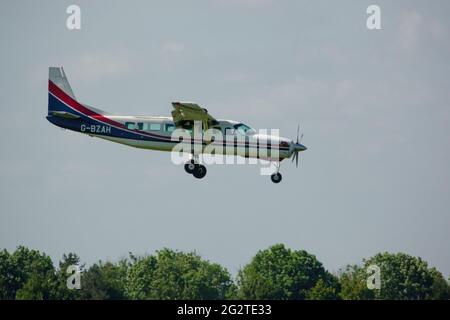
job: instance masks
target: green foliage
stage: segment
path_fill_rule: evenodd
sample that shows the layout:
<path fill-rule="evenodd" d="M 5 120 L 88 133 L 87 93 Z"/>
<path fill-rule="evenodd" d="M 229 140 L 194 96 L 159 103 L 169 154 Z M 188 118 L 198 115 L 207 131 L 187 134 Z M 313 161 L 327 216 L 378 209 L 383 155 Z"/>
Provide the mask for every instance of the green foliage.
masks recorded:
<path fill-rule="evenodd" d="M 91 266 L 87 271 L 82 273 L 82 286 L 81 290 L 78 290 L 80 299 L 91 300 L 113 300 L 124 299 L 126 298 L 125 293 L 126 267 L 123 262 L 119 262 L 117 265 L 110 262 L 103 263 L 101 260 L 99 262 Z"/>
<path fill-rule="evenodd" d="M 315 257 L 305 251 L 294 251 L 286 248 L 280 243 L 257 253 L 250 262 L 240 270 L 237 279 L 237 287 L 233 282 L 227 270 L 220 265 L 204 260 L 194 252 L 186 253 L 165 249 L 158 251 L 153 255 L 142 257 L 137 257 L 131 254 L 129 258 L 120 260 L 116 263 L 99 261 L 86 270 L 80 263 L 80 258 L 74 253 L 64 254 L 56 271 L 48 255 L 21 246 L 11 253 L 6 250 L 0 251 L 0 299 L 176 299 L 305 299 L 318 300 L 345 299 L 349 300 L 366 299 L 450 299 L 450 285 L 436 268 L 429 268 L 424 260 L 401 253 L 395 254 L 381 253 L 363 261 L 362 265 L 348 266 L 336 277 L 329 273 Z M 81 270 L 81 290 L 71 290 L 67 288 L 67 268 L 72 265 L 77 265 Z M 365 271 L 371 265 L 378 265 L 381 273 L 381 290 L 369 290 L 366 285 L 369 274 Z"/>
<path fill-rule="evenodd" d="M 12 261 L 11 256 L 7 250 L 0 251 L 0 300 L 11 299 L 15 299 L 15 293 L 17 290 L 17 282 L 14 267 Z"/>
<path fill-rule="evenodd" d="M 127 278 L 126 288 L 127 296 L 132 299 L 138 299 L 140 300 L 152 297 L 151 296 L 152 286 L 154 276 L 154 272 L 157 267 L 157 261 L 156 257 L 152 256 L 148 256 L 144 258 L 138 258 L 131 256 L 133 262 L 132 266 L 128 269 Z"/>
<path fill-rule="evenodd" d="M 400 299 L 404 300 L 419 299 L 426 299 L 431 297 L 433 282 L 433 276 L 426 262 L 419 258 L 413 257 L 403 253 L 394 254 L 386 253 L 380 253 L 365 261 L 365 267 L 374 264 L 379 266 L 381 270 L 381 290 L 374 290 L 376 299 Z"/>
<path fill-rule="evenodd" d="M 57 298 L 56 283 L 56 277 L 50 269 L 48 274 L 41 274 L 34 272 L 29 275 L 27 280 L 19 290 L 17 290 L 16 295 L 16 300 L 46 300 L 53 299 Z"/>
<path fill-rule="evenodd" d="M 426 298 L 433 300 L 449 300 L 450 298 L 450 285 L 445 279 L 441 272 L 440 272 L 435 268 L 431 268 L 430 271 L 432 275 L 433 279 L 433 283 L 431 291 L 431 294 Z"/>
<path fill-rule="evenodd" d="M 148 256 L 144 258 L 136 259 L 129 268 L 127 278 L 127 293 L 130 298 L 136 299 L 224 299 L 233 292 L 234 287 L 229 274 L 224 268 L 219 265 L 203 260 L 195 253 L 184 253 L 175 251 L 168 249 L 157 251 L 155 256 Z"/>
<path fill-rule="evenodd" d="M 80 270 L 83 270 L 84 265 L 80 265 L 80 258 L 74 253 L 70 253 L 68 254 L 63 254 L 62 260 L 59 263 L 59 268 L 57 272 L 57 290 L 58 290 L 56 299 L 63 300 L 72 300 L 79 299 L 80 295 L 79 294 L 79 290 L 72 290 L 67 288 L 67 279 L 70 274 L 67 273 L 68 266 L 75 265 L 79 266 Z"/>
<path fill-rule="evenodd" d="M 449 299 L 449 286 L 440 272 L 433 268 L 428 268 L 427 263 L 420 258 L 411 256 L 403 253 L 394 254 L 388 253 L 380 253 L 367 260 L 363 260 L 363 267 L 354 266 L 348 267 L 340 276 L 340 282 L 342 287 L 341 296 L 344 299 L 381 299 L 398 300 L 433 299 Z M 368 275 L 365 270 L 371 265 L 376 265 L 380 268 L 381 290 L 368 290 L 366 283 Z"/>
<path fill-rule="evenodd" d="M 374 299 L 374 291 L 367 288 L 367 279 L 368 275 L 362 267 L 355 265 L 348 266 L 340 272 L 339 281 L 341 285 L 341 290 L 340 295 L 342 299 L 349 300 L 369 300 Z"/>
<path fill-rule="evenodd" d="M 10 254 L 4 249 L 0 255 L 0 293 L 2 299 L 53 299 L 56 294 L 56 279 L 54 267 L 50 258 L 44 254 L 42 254 L 38 251 L 19 246 L 14 253 Z"/>
<path fill-rule="evenodd" d="M 304 251 L 294 251 L 285 248 L 283 244 L 278 244 L 257 253 L 250 262 L 238 273 L 238 297 L 245 299 L 306 299 L 309 291 L 317 285 L 318 281 L 322 279 L 322 283 L 318 284 L 315 290 L 315 295 L 319 295 L 319 292 L 326 294 L 329 299 L 333 290 L 337 294 L 338 289 L 338 285 L 336 281 L 332 281 L 332 277 L 323 267 L 316 257 Z M 337 299 L 337 295 L 332 297 Z M 331 287 L 329 290 L 325 288 Z"/>
<path fill-rule="evenodd" d="M 334 279 L 335 283 L 331 285 L 328 283 L 323 279 L 319 279 L 315 285 L 314 287 L 313 287 L 307 292 L 306 297 L 309 300 L 340 300 L 339 292 L 338 291 L 339 285 L 337 285 L 337 281 L 338 280 Z"/>

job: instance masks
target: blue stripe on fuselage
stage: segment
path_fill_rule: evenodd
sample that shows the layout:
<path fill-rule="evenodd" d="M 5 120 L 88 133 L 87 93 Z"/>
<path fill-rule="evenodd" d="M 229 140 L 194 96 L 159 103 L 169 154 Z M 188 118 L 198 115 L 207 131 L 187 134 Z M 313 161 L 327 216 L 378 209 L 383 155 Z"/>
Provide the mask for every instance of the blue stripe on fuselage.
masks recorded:
<path fill-rule="evenodd" d="M 161 138 L 147 134 L 143 135 L 138 132 L 131 132 L 128 130 L 122 129 L 89 117 L 78 111 L 69 107 L 50 93 L 48 94 L 49 104 L 49 116 L 46 117 L 48 121 L 57 126 L 70 130 L 87 134 L 92 134 L 126 139 L 144 141 L 162 142 L 175 144 L 180 143 L 177 141 L 170 141 L 171 137 Z M 81 118 L 75 119 L 68 119 L 50 115 L 51 111 L 62 111 L 78 115 Z M 84 124 L 86 128 L 90 128 L 91 126 L 100 127 L 99 131 L 93 132 L 89 130 L 82 131 L 80 127 Z M 257 146 L 249 146 L 247 142 L 243 145 L 238 145 L 239 148 L 254 148 Z M 225 142 L 225 146 L 236 147 L 234 142 Z M 279 150 L 284 151 L 289 151 L 289 147 L 280 147 Z M 110 128 L 107 134 L 101 129 L 106 127 Z M 217 141 L 217 144 L 222 144 L 222 142 Z M 207 146 L 206 141 L 202 145 Z"/>
<path fill-rule="evenodd" d="M 82 133 L 108 136 L 112 137 L 136 140 L 153 141 L 159 142 L 178 143 L 175 141 L 171 141 L 169 136 L 165 139 L 154 137 L 146 136 L 118 128 L 87 116 L 74 109 L 71 108 L 49 93 L 49 112 L 54 111 L 63 111 L 78 115 L 81 117 L 78 119 L 67 119 L 51 115 L 47 116 L 48 121 L 49 121 L 55 125 L 60 127 Z M 102 128 L 106 127 L 110 128 L 109 133 L 100 132 L 91 132 L 89 129 L 92 126 L 99 126 Z M 85 131 L 81 131 L 81 126 L 84 125 L 88 130 Z"/>

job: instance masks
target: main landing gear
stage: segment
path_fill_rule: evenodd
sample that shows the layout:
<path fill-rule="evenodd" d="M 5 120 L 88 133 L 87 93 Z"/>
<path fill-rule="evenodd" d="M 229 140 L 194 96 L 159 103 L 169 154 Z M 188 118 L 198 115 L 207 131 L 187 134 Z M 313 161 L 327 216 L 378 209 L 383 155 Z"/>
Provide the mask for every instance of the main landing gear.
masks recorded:
<path fill-rule="evenodd" d="M 195 178 L 200 179 L 201 179 L 206 176 L 207 171 L 206 167 L 202 165 L 197 163 L 192 159 L 184 165 L 184 167 L 185 171 L 189 174 L 192 174 Z"/>
<path fill-rule="evenodd" d="M 280 164 L 280 163 L 275 162 L 276 170 L 276 172 L 275 173 L 271 175 L 271 181 L 276 184 L 280 183 L 282 180 L 282 176 L 280 172 L 279 174 Z"/>

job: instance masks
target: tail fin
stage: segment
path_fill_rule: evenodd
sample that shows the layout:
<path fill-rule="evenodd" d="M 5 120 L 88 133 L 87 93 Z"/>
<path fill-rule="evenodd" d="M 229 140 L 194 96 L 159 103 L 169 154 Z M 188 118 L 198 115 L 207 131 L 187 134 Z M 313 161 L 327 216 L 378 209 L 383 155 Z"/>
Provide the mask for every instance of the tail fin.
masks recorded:
<path fill-rule="evenodd" d="M 48 115 L 54 115 L 67 118 L 79 118 L 79 116 L 73 116 L 70 111 L 51 94 L 51 91 L 55 92 L 62 91 L 60 94 L 65 95 L 70 97 L 69 100 L 74 100 L 73 102 L 90 110 L 98 114 L 104 115 L 108 114 L 107 112 L 78 102 L 74 94 L 64 71 L 63 67 L 49 67 L 49 90 L 48 111 Z"/>
<path fill-rule="evenodd" d="M 75 100 L 76 100 L 75 96 L 69 83 L 65 74 L 63 67 L 49 67 L 49 80 L 53 82 L 56 85 L 68 95 Z"/>
<path fill-rule="evenodd" d="M 57 116 L 65 118 L 79 118 L 79 116 L 72 115 L 63 104 L 62 104 L 50 93 L 53 88 L 57 87 L 65 93 L 68 96 L 74 100 L 76 100 L 75 96 L 68 81 L 64 71 L 62 67 L 49 67 L 49 80 L 48 87 L 49 85 L 48 112 L 48 116 Z"/>

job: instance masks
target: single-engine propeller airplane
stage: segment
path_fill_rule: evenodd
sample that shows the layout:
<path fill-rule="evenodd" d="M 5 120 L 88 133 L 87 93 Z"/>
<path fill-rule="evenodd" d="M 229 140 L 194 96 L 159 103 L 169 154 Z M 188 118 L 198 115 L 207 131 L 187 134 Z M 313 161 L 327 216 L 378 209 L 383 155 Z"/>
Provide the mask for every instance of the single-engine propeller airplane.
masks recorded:
<path fill-rule="evenodd" d="M 216 119 L 209 114 L 207 110 L 192 102 L 173 102 L 172 117 L 113 115 L 99 109 L 81 103 L 76 99 L 62 67 L 49 67 L 48 96 L 48 114 L 46 118 L 54 125 L 63 128 L 134 147 L 162 151 L 172 151 L 180 141 L 172 139 L 172 134 L 175 129 L 180 129 L 192 132 L 195 123 L 201 122 L 203 130 L 213 129 L 220 131 L 225 139 L 206 139 L 201 137 L 200 141 L 194 137 L 189 141 L 183 141 L 183 143 L 200 143 L 200 153 L 208 153 L 207 148 L 210 144 L 222 146 L 214 151 L 221 150 L 223 155 L 227 155 L 258 158 L 274 162 L 276 166 L 276 172 L 271 175 L 272 182 L 279 183 L 282 179 L 279 169 L 282 160 L 292 157 L 298 167 L 298 153 L 308 149 L 300 143 L 298 126 L 296 141 L 274 135 L 260 134 L 250 127 L 238 121 Z M 199 162 L 197 153 L 192 150 L 191 159 L 184 166 L 186 172 L 199 179 L 203 178 L 207 173 L 206 167 Z M 235 139 L 228 139 L 229 135 Z"/>

